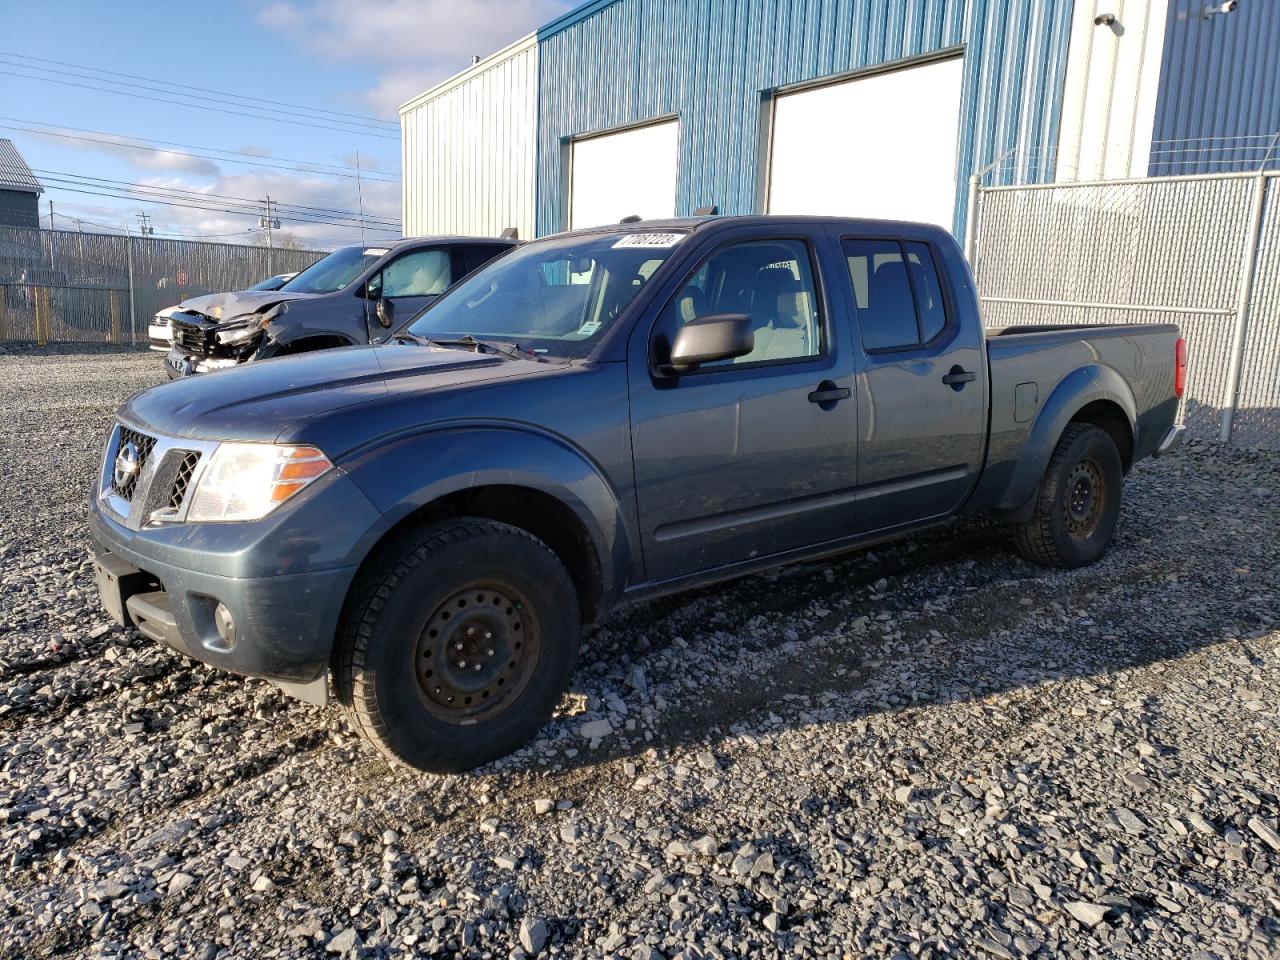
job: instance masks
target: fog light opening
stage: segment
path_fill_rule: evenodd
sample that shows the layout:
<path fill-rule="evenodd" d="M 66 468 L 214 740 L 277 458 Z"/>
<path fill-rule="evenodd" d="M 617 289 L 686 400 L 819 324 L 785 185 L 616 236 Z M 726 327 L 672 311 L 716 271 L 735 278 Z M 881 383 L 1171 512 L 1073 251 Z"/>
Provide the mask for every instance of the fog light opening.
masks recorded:
<path fill-rule="evenodd" d="M 224 603 L 219 602 L 214 612 L 214 623 L 219 638 L 224 648 L 229 651 L 235 647 L 237 640 L 236 626 L 233 616 Z"/>

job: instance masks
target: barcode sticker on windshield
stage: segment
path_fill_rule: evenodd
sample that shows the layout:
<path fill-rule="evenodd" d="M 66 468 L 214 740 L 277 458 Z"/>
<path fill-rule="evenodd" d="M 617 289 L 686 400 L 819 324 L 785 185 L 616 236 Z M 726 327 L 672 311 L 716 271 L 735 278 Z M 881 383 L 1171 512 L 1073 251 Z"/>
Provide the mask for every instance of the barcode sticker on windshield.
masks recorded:
<path fill-rule="evenodd" d="M 633 233 L 622 237 L 614 243 L 612 247 L 671 247 L 687 236 L 681 233 Z"/>
<path fill-rule="evenodd" d="M 366 248 L 364 251 L 364 255 L 369 256 L 383 256 L 389 252 L 389 248 Z"/>

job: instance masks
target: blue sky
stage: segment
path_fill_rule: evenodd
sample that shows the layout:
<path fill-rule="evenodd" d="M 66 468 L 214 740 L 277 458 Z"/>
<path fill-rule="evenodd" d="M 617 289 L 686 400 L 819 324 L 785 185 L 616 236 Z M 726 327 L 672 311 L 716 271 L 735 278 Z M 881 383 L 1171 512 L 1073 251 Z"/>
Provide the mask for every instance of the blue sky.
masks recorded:
<path fill-rule="evenodd" d="M 33 7 L 29 0 L 0 0 L 0 130 L 47 186 L 40 208 L 48 226 L 48 201 L 53 200 L 57 227 L 90 230 L 138 225 L 137 212 L 146 210 L 159 235 L 200 235 L 231 242 L 258 242 L 253 216 L 94 195 L 119 188 L 97 184 L 110 180 L 206 195 L 190 201 L 210 208 L 235 206 L 215 197 L 255 199 L 269 193 L 274 200 L 310 208 L 286 211 L 330 223 L 284 222 L 276 238 L 306 246 L 331 246 L 360 236 L 350 214 L 360 203 L 353 167 L 359 150 L 364 210 L 382 226 L 376 235 L 387 238 L 400 212 L 398 104 L 571 8 L 570 0 L 285 0 L 259 4 L 230 0 L 216 4 L 67 0 Z M 118 86 L 162 81 L 393 122 L 390 126 L 360 123 L 341 131 L 170 103 L 147 99 L 217 98 L 217 94 Z M 340 124 L 340 117 L 292 117 L 303 124 Z M 205 102 L 205 106 L 246 113 L 241 104 Z M 158 149 L 142 150 L 128 144 L 140 141 Z M 252 157 L 227 156 L 224 151 L 246 152 Z"/>

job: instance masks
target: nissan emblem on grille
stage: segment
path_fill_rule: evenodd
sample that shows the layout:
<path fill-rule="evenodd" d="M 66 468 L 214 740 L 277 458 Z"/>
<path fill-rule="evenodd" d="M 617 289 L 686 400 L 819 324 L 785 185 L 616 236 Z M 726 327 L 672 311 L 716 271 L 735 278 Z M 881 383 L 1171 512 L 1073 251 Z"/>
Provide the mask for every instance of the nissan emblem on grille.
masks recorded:
<path fill-rule="evenodd" d="M 134 441 L 127 441 L 121 446 L 114 463 L 113 479 L 117 489 L 123 490 L 135 480 L 140 470 L 140 460 L 139 451 Z"/>

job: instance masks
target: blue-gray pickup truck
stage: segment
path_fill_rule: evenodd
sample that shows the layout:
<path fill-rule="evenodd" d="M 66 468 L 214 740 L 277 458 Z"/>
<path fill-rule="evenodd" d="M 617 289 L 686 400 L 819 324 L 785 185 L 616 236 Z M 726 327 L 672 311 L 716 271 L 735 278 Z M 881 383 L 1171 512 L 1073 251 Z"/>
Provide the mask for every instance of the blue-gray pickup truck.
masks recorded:
<path fill-rule="evenodd" d="M 459 283 L 384 343 L 260 362 L 139 392 L 120 408 L 90 501 L 101 600 L 114 618 L 190 657 L 246 676 L 268 678 L 308 702 L 327 703 L 331 687 L 359 730 L 388 757 L 425 770 L 463 770 L 510 752 L 538 731 L 564 693 L 575 666 L 582 623 L 599 620 L 621 603 L 864 546 L 980 510 L 1007 521 L 1021 554 L 1039 564 L 1071 568 L 1098 559 L 1113 538 L 1125 474 L 1137 460 L 1171 450 L 1182 436 L 1176 415 L 1187 368 L 1184 345 L 1173 325 L 1109 325 L 983 330 L 968 265 L 948 232 L 920 224 L 819 218 L 717 217 L 623 224 L 547 237 L 512 249 Z"/>

